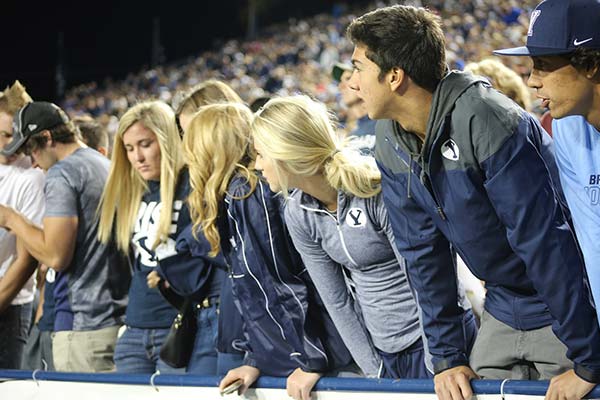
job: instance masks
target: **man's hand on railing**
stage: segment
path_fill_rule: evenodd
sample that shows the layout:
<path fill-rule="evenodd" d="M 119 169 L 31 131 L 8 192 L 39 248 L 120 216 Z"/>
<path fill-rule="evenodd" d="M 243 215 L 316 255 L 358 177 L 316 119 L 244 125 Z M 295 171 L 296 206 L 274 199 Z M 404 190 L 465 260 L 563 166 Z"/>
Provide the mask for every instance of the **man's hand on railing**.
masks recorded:
<path fill-rule="evenodd" d="M 588 382 L 577 376 L 573 370 L 570 370 L 562 374 L 554 377 L 550 381 L 549 387 L 544 400 L 580 400 L 593 389 L 596 385 L 593 383 Z"/>
<path fill-rule="evenodd" d="M 470 400 L 473 394 L 470 382 L 471 379 L 477 379 L 478 377 L 470 367 L 466 366 L 458 366 L 439 373 L 434 377 L 435 391 L 439 400 Z"/>

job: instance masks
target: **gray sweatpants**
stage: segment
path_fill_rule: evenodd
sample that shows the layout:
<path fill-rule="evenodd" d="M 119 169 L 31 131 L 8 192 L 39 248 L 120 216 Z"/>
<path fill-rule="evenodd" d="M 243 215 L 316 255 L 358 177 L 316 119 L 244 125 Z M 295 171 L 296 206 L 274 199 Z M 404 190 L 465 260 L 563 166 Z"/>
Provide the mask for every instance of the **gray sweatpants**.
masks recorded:
<path fill-rule="evenodd" d="M 484 379 L 497 379 L 546 380 L 573 368 L 573 362 L 566 357 L 567 348 L 555 335 L 550 326 L 528 331 L 522 331 L 514 329 L 495 318 L 484 310 L 481 320 L 481 326 L 470 357 L 471 368 Z"/>
<path fill-rule="evenodd" d="M 52 338 L 53 332 L 49 331 L 40 331 L 37 324 L 34 324 L 31 329 L 25 348 L 23 355 L 23 359 L 21 369 L 28 370 L 34 370 L 38 369 L 51 371 L 55 370 L 53 361 L 52 348 Z"/>

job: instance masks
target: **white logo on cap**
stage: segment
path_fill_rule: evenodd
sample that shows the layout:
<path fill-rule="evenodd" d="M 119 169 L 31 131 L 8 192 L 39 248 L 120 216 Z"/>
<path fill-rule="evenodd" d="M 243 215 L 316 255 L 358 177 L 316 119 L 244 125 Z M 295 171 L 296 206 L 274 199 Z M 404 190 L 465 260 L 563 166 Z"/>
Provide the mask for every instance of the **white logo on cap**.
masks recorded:
<path fill-rule="evenodd" d="M 441 151 L 442 155 L 446 158 L 453 161 L 457 161 L 459 158 L 459 149 L 455 142 L 451 139 L 448 140 L 442 144 Z"/>
<path fill-rule="evenodd" d="M 36 124 L 30 124 L 26 127 L 28 127 L 29 131 L 33 131 L 39 126 Z"/>
<path fill-rule="evenodd" d="M 578 46 L 585 43 L 590 41 L 593 40 L 593 37 L 591 37 L 585 40 L 579 41 L 575 38 L 573 44 L 574 46 Z"/>
<path fill-rule="evenodd" d="M 540 15 L 541 14 L 541 10 L 534 10 L 532 14 L 528 31 L 527 36 L 533 36 L 533 27 L 536 21 Z"/>

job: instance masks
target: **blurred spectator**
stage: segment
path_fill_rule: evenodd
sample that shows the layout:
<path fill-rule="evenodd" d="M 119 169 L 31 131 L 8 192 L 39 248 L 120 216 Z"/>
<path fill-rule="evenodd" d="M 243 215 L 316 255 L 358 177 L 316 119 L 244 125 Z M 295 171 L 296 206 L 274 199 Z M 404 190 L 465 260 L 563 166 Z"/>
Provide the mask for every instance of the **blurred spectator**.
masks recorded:
<path fill-rule="evenodd" d="M 181 98 L 174 105 L 175 113 L 180 129 L 185 132 L 190 121 L 199 108 L 208 104 L 232 102 L 243 103 L 238 94 L 228 85 L 221 81 L 210 79 L 195 86 L 187 92 L 183 93 Z"/>
<path fill-rule="evenodd" d="M 469 63 L 465 66 L 464 70 L 473 74 L 482 76 L 489 80 L 492 86 L 510 98 L 525 110 L 530 111 L 531 105 L 531 95 L 529 90 L 519 75 L 503 64 L 499 60 L 492 58 L 488 58 L 481 61 Z"/>
<path fill-rule="evenodd" d="M 97 151 L 103 155 L 109 158 L 109 136 L 106 128 L 92 118 L 87 116 L 79 116 L 72 119 L 79 130 L 83 142 L 89 147 Z"/>
<path fill-rule="evenodd" d="M 332 77 L 337 82 L 342 102 L 346 109 L 346 131 L 352 136 L 359 138 L 356 143 L 361 148 L 372 151 L 375 145 L 375 129 L 376 121 L 369 119 L 363 100 L 358 95 L 356 91 L 349 86 L 348 82 L 352 76 L 353 70 L 353 66 L 341 63 L 336 63 L 332 69 Z"/>

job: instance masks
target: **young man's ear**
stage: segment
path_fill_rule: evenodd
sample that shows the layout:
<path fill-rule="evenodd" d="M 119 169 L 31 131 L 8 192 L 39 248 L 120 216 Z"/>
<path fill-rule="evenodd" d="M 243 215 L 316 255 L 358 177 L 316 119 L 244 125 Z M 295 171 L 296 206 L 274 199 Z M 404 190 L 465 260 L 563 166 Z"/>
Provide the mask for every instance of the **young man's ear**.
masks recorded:
<path fill-rule="evenodd" d="M 108 158 L 109 158 L 109 152 L 107 148 L 103 146 L 99 146 L 97 150 L 99 153 Z"/>
<path fill-rule="evenodd" d="M 595 66 L 587 71 L 585 76 L 595 84 L 600 84 L 600 66 Z"/>
<path fill-rule="evenodd" d="M 41 135 L 45 137 L 47 146 L 48 146 L 52 147 L 54 143 L 53 142 L 51 133 L 49 130 L 45 130 L 41 132 Z"/>
<path fill-rule="evenodd" d="M 397 91 L 403 87 L 406 83 L 407 77 L 404 70 L 398 67 L 393 67 L 387 75 L 388 82 L 392 91 Z"/>

